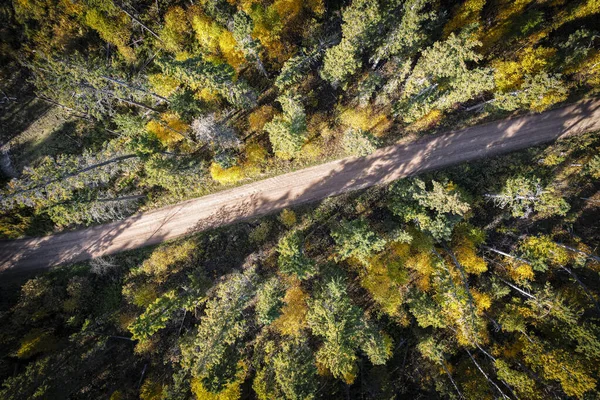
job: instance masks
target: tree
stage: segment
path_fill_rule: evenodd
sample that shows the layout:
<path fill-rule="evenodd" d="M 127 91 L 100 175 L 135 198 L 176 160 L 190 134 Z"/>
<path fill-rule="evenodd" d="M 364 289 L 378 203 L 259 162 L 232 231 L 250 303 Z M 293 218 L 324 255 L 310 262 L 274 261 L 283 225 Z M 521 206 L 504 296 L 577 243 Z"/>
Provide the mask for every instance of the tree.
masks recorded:
<path fill-rule="evenodd" d="M 446 365 L 445 354 L 448 350 L 448 347 L 442 342 L 437 341 L 431 336 L 430 336 L 418 343 L 417 348 L 422 357 L 442 367 L 452 384 L 461 399 L 464 397 L 462 393 L 458 387 Z"/>
<path fill-rule="evenodd" d="M 474 50 L 481 44 L 477 40 L 473 39 L 471 30 L 465 30 L 459 35 L 451 34 L 445 41 L 436 43 L 423 51 L 413 70 L 406 81 L 400 102 L 394 105 L 394 111 L 397 115 L 401 115 L 404 121 L 408 123 L 418 120 L 435 109 L 443 111 L 458 103 L 462 103 L 494 88 L 492 69 L 488 68 L 469 68 L 470 64 L 481 60 L 482 56 Z"/>
<path fill-rule="evenodd" d="M 309 279 L 317 273 L 316 263 L 304 254 L 304 240 L 300 233 L 296 231 L 293 231 L 282 238 L 278 243 L 277 250 L 279 254 L 278 261 L 278 266 L 283 274 L 294 275 L 301 280 Z"/>
<path fill-rule="evenodd" d="M 234 149 L 239 147 L 241 143 L 237 137 L 233 129 L 225 124 L 223 121 L 218 121 L 214 113 L 210 113 L 193 120 L 192 125 L 191 125 L 193 133 L 198 141 L 202 143 L 209 144 L 216 150 Z"/>
<path fill-rule="evenodd" d="M 534 270 L 544 272 L 551 266 L 557 266 L 561 267 L 567 265 L 570 259 L 568 251 L 554 242 L 549 236 L 543 235 L 538 236 L 531 236 L 527 237 L 520 243 L 519 248 L 522 254 L 523 259 L 527 260 Z"/>
<path fill-rule="evenodd" d="M 287 400 L 308 400 L 313 399 L 317 391 L 316 368 L 313 354 L 306 341 L 299 340 L 284 342 L 280 350 L 273 359 L 273 365 L 275 372 L 275 378 Z"/>
<path fill-rule="evenodd" d="M 349 258 L 354 258 L 363 264 L 367 265 L 371 256 L 385 248 L 386 240 L 377 236 L 377 234 L 371 230 L 366 220 L 362 219 L 357 219 L 352 221 L 342 220 L 336 228 L 330 233 L 337 245 L 336 260 L 345 260 Z"/>
<path fill-rule="evenodd" d="M 356 350 L 360 347 L 366 352 L 371 362 L 376 365 L 385 363 L 390 354 L 390 342 L 368 325 L 359 307 L 352 304 L 347 294 L 345 283 L 340 279 L 332 278 L 325 282 L 317 296 L 309 302 L 308 323 L 314 334 L 323 338 L 324 342 L 316 354 L 316 360 L 330 370 L 334 377 L 342 379 L 349 384 L 353 382 L 357 372 L 357 358 Z"/>
<path fill-rule="evenodd" d="M 342 41 L 337 45 L 328 49 L 325 54 L 323 67 L 321 71 L 321 76 L 332 84 L 337 85 L 345 83 L 347 79 L 358 71 L 362 64 L 360 57 L 372 44 L 377 32 L 377 28 L 382 21 L 382 12 L 379 7 L 378 2 L 366 0 L 355 0 L 347 7 L 342 12 L 343 23 L 342 26 Z"/>
<path fill-rule="evenodd" d="M 182 52 L 185 48 L 190 38 L 189 32 L 191 28 L 184 9 L 178 6 L 173 6 L 168 9 L 164 16 L 164 25 L 159 34 L 162 41 L 162 45 L 169 51 L 176 53 Z"/>
<path fill-rule="evenodd" d="M 242 11 L 238 11 L 234 16 L 233 23 L 233 35 L 239 47 L 249 60 L 254 61 L 259 71 L 266 77 L 268 76 L 267 72 L 260 58 L 261 46 L 259 41 L 255 40 L 252 36 L 254 25 L 252 20 L 249 15 Z"/>
<path fill-rule="evenodd" d="M 313 65 L 322 57 L 326 47 L 325 43 L 310 49 L 301 49 L 298 54 L 288 59 L 283 65 L 275 81 L 275 84 L 280 91 L 284 91 L 301 82 L 307 75 Z"/>
<path fill-rule="evenodd" d="M 139 110 L 157 112 L 152 102 L 159 104 L 169 103 L 167 99 L 150 91 L 144 77 L 140 74 L 127 77 L 123 71 L 115 65 L 107 65 L 104 61 L 92 56 L 86 59 L 81 55 L 76 53 L 71 56 L 62 58 L 49 56 L 41 57 L 33 61 L 29 66 L 33 72 L 33 81 L 43 97 L 77 113 L 84 113 L 81 117 L 88 118 L 102 119 L 117 114 L 119 106 L 133 107 Z"/>
<path fill-rule="evenodd" d="M 507 179 L 506 183 L 502 191 L 497 194 L 486 194 L 486 197 L 490 199 L 500 208 L 508 208 L 513 217 L 528 218 L 533 212 L 537 212 L 541 218 L 555 215 L 565 215 L 568 211 L 570 207 L 566 201 L 555 194 L 555 190 L 551 187 L 544 189 L 539 178 L 528 178 L 521 176 L 516 177 Z"/>
<path fill-rule="evenodd" d="M 307 342 L 308 337 L 300 337 L 278 342 L 264 334 L 259 336 L 255 345 L 253 364 L 256 369 L 256 375 L 253 382 L 253 388 L 259 399 L 264 400 L 275 398 L 291 400 L 309 400 L 314 398 L 317 390 L 316 367 L 313 353 Z"/>
<path fill-rule="evenodd" d="M 402 17 L 400 23 L 393 28 L 387 35 L 383 42 L 376 50 L 370 60 L 374 66 L 378 65 L 382 60 L 386 60 L 395 56 L 401 57 L 405 59 L 410 58 L 426 45 L 429 40 L 432 28 L 435 24 L 438 14 L 434 11 L 425 11 L 432 4 L 431 0 L 408 0 L 402 6 Z"/>
<path fill-rule="evenodd" d="M 134 50 L 127 45 L 132 34 L 130 26 L 130 18 L 111 2 L 107 2 L 99 1 L 100 8 L 89 8 L 85 15 L 85 23 L 98 32 L 102 39 L 116 46 L 121 54 L 128 62 L 133 63 L 136 58 Z"/>
<path fill-rule="evenodd" d="M 307 302 L 309 295 L 303 291 L 299 285 L 294 285 L 287 290 L 283 300 L 285 304 L 282 308 L 280 317 L 272 324 L 276 327 L 281 334 L 293 337 L 299 337 L 307 326 L 306 316 L 308 311 Z"/>
<path fill-rule="evenodd" d="M 106 184 L 113 178 L 121 174 L 134 171 L 139 168 L 138 156 L 124 151 L 122 142 L 117 140 L 106 143 L 100 151 L 87 150 L 80 156 L 63 155 L 53 159 L 49 157 L 44 157 L 35 168 L 27 168 L 19 179 L 14 178 L 4 191 L 0 204 L 3 210 L 9 210 L 19 206 L 41 208 L 71 199 L 75 191 L 90 187 L 98 187 Z"/>
<path fill-rule="evenodd" d="M 536 372 L 541 373 L 544 378 L 550 380 L 555 380 L 559 382 L 563 391 L 569 396 L 577 397 L 581 399 L 588 391 L 593 390 L 596 386 L 596 380 L 589 373 L 581 362 L 572 354 L 560 349 L 550 348 L 536 340 L 534 341 L 524 341 L 523 352 L 524 359 Z"/>
<path fill-rule="evenodd" d="M 486 3 L 486 0 L 467 0 L 456 7 L 454 14 L 444 27 L 444 34 L 447 35 L 460 29 L 464 28 L 469 25 L 480 22 L 481 17 L 480 15 L 482 10 Z"/>
<path fill-rule="evenodd" d="M 254 268 L 250 268 L 242 273 L 236 272 L 231 274 L 215 287 L 213 296 L 207 301 L 204 315 L 201 319 L 196 334 L 189 343 L 183 343 L 181 347 L 182 355 L 182 366 L 194 376 L 202 379 L 203 385 L 216 386 L 222 390 L 227 383 L 233 381 L 237 372 L 237 357 L 235 346 L 245 333 L 247 325 L 244 312 L 255 292 L 256 277 Z"/>
<path fill-rule="evenodd" d="M 256 306 L 257 320 L 259 324 L 268 325 L 280 316 L 281 312 L 281 308 L 283 305 L 284 288 L 279 278 L 275 276 L 270 279 L 258 290 Z"/>
<path fill-rule="evenodd" d="M 320 295 L 313 299 L 309 304 L 308 322 L 314 334 L 324 338 L 324 342 L 316 355 L 317 362 L 321 363 L 329 369 L 334 377 L 343 379 L 349 383 L 354 381 L 357 371 L 357 357 L 355 352 L 359 345 L 359 333 L 362 328 L 362 322 L 359 308 L 351 304 L 346 292 L 345 284 L 341 281 L 329 280 L 325 285 Z"/>
<path fill-rule="evenodd" d="M 254 106 L 256 102 L 256 93 L 249 87 L 247 83 L 240 79 L 235 80 L 235 71 L 230 65 L 213 63 L 199 56 L 180 61 L 163 58 L 155 61 L 165 74 L 171 76 L 188 85 L 191 89 L 196 90 L 206 87 L 216 91 L 221 95 L 231 104 L 240 108 L 249 108 Z"/>
<path fill-rule="evenodd" d="M 519 90 L 507 93 L 500 93 L 496 94 L 492 105 L 501 109 L 511 111 L 521 108 L 528 108 L 533 111 L 542 112 L 550 107 L 567 99 L 568 94 L 568 90 L 564 83 L 559 75 L 545 73 L 541 73 L 533 76 L 529 75 L 525 76 L 523 84 Z"/>
<path fill-rule="evenodd" d="M 356 156 L 366 156 L 374 152 L 379 144 L 376 138 L 368 132 L 357 129 L 350 128 L 345 131 L 343 138 L 343 144 L 345 152 L 348 154 Z"/>
<path fill-rule="evenodd" d="M 463 219 L 470 210 L 469 204 L 464 201 L 456 186 L 451 183 L 431 182 L 432 188 L 428 190 L 426 183 L 416 178 L 402 180 L 393 185 L 390 189 L 390 196 L 388 206 L 392 212 L 406 222 L 414 222 L 418 228 L 431 234 L 435 240 L 440 241 L 449 239 L 455 225 Z"/>
<path fill-rule="evenodd" d="M 287 95 L 278 97 L 278 102 L 282 105 L 283 113 L 275 116 L 272 120 L 264 125 L 264 130 L 268 132 L 271 143 L 276 156 L 283 159 L 291 159 L 300 151 L 306 139 L 306 115 L 303 107 L 298 97 L 294 97 Z"/>

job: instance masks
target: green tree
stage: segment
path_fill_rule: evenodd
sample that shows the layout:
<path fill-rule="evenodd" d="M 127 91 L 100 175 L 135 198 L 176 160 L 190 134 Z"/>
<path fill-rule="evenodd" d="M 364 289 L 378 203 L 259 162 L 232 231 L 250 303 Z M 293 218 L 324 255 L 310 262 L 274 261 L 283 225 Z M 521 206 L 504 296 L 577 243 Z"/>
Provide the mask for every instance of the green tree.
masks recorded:
<path fill-rule="evenodd" d="M 368 132 L 363 131 L 359 129 L 350 128 L 345 131 L 343 138 L 343 145 L 346 152 L 348 154 L 356 156 L 365 156 L 371 154 L 376 150 L 379 143 L 375 137 Z"/>
<path fill-rule="evenodd" d="M 306 115 L 303 106 L 298 97 L 294 97 L 287 95 L 278 97 L 278 102 L 282 105 L 283 113 L 275 116 L 272 120 L 264 125 L 264 130 L 269 133 L 269 138 L 276 156 L 285 159 L 290 159 L 297 155 L 306 140 Z"/>
<path fill-rule="evenodd" d="M 233 35 L 238 45 L 248 59 L 256 63 L 258 70 L 266 77 L 268 76 L 267 72 L 261 60 L 260 55 L 262 48 L 260 42 L 252 37 L 254 26 L 253 22 L 249 15 L 242 11 L 238 11 L 234 16 L 233 23 Z"/>
<path fill-rule="evenodd" d="M 414 222 L 418 228 L 429 233 L 438 241 L 449 240 L 454 226 L 466 216 L 470 209 L 469 204 L 463 200 L 461 195 L 454 184 L 431 181 L 432 189 L 427 189 L 426 183 L 416 178 L 402 180 L 393 185 L 390 189 L 390 197 L 388 201 L 388 206 L 392 212 L 407 222 Z"/>
<path fill-rule="evenodd" d="M 279 342 L 271 339 L 263 333 L 256 340 L 253 364 L 256 369 L 256 375 L 253 382 L 253 388 L 259 399 L 264 400 L 279 398 L 291 400 L 309 400 L 314 398 L 317 390 L 317 371 L 313 351 L 308 345 L 306 337 L 300 337 Z"/>
<path fill-rule="evenodd" d="M 402 15 L 400 23 L 395 26 L 388 34 L 381 45 L 378 47 L 371 58 L 372 65 L 377 65 L 382 61 L 397 56 L 404 58 L 409 58 L 413 56 L 425 46 L 430 39 L 431 30 L 435 24 L 438 14 L 433 10 L 428 11 L 427 8 L 431 8 L 432 0 L 407 0 L 402 6 Z"/>
<path fill-rule="evenodd" d="M 314 398 L 317 391 L 316 368 L 313 352 L 305 341 L 299 340 L 284 342 L 280 351 L 273 357 L 273 367 L 275 371 L 275 378 L 286 398 L 290 400 L 309 400 Z"/>
<path fill-rule="evenodd" d="M 264 283 L 262 287 L 258 290 L 257 297 L 256 307 L 257 320 L 259 324 L 268 325 L 278 318 L 281 313 L 281 309 L 284 304 L 283 299 L 285 292 L 283 285 L 276 275 Z"/>
<path fill-rule="evenodd" d="M 356 352 L 360 347 L 364 350 L 373 364 L 382 364 L 389 358 L 391 343 L 380 334 L 368 325 L 360 308 L 352 304 L 348 296 L 346 286 L 343 280 L 332 278 L 325 282 L 319 293 L 309 302 L 308 323 L 314 334 L 323 338 L 324 342 L 316 354 L 316 360 L 330 370 L 334 377 L 342 379 L 348 383 L 354 382 L 357 372 L 357 356 Z"/>
<path fill-rule="evenodd" d="M 438 42 L 423 51 L 413 70 L 408 77 L 403 90 L 401 99 L 394 107 L 394 112 L 408 123 L 416 121 L 435 109 L 443 111 L 458 103 L 462 103 L 494 88 L 492 69 L 484 67 L 478 68 L 470 68 L 471 65 L 481 60 L 482 56 L 474 50 L 481 44 L 473 36 L 470 30 L 465 30 L 458 36 L 452 33 L 445 41 Z"/>
<path fill-rule="evenodd" d="M 304 254 L 304 240 L 301 234 L 296 231 L 292 231 L 292 232 L 283 237 L 279 242 L 277 248 L 278 254 L 279 252 L 278 263 L 279 269 L 285 274 L 297 276 L 299 279 L 304 280 L 313 276 L 318 272 L 314 261 Z"/>
<path fill-rule="evenodd" d="M 14 178 L 8 188 L 3 191 L 3 195 L 0 201 L 0 207 L 4 210 L 10 210 L 19 206 L 32 207 L 38 209 L 69 200 L 73 197 L 75 192 L 90 187 L 101 187 L 120 174 L 132 172 L 139 168 L 139 158 L 136 154 L 128 153 L 121 140 L 115 140 L 105 144 L 100 151 L 87 150 L 81 155 L 60 155 L 55 159 L 48 157 L 42 158 L 36 167 L 27 169 L 19 179 Z"/>
<path fill-rule="evenodd" d="M 566 201 L 556 194 L 555 190 L 550 186 L 546 188 L 542 187 L 540 178 L 528 178 L 521 176 L 507 179 L 507 180 L 501 192 L 497 194 L 486 194 L 486 197 L 490 199 L 500 208 L 508 208 L 513 217 L 528 218 L 534 211 L 541 217 L 548 217 L 554 215 L 565 215 L 568 211 L 570 207 Z"/>
<path fill-rule="evenodd" d="M 345 260 L 349 258 L 354 258 L 364 264 L 368 264 L 370 258 L 376 253 L 382 250 L 385 246 L 386 240 L 380 237 L 373 231 L 369 227 L 368 222 L 364 219 L 358 219 L 351 221 L 342 220 L 336 228 L 330 233 L 337 245 L 336 260 Z"/>
<path fill-rule="evenodd" d="M 168 103 L 167 99 L 149 90 L 145 77 L 141 74 L 127 76 L 123 69 L 116 64 L 107 66 L 104 61 L 92 56 L 87 59 L 76 53 L 64 58 L 50 55 L 35 59 L 28 65 L 33 73 L 33 82 L 42 96 L 88 118 L 102 119 L 109 116 L 113 116 L 119 111 L 119 107 L 132 107 L 138 110 L 155 112 L 156 109 L 152 103 Z"/>
<path fill-rule="evenodd" d="M 359 70 L 362 64 L 361 57 L 365 50 L 371 46 L 377 34 L 377 29 L 382 21 L 382 13 L 378 2 L 366 0 L 355 0 L 347 7 L 342 12 L 343 23 L 342 26 L 342 41 L 337 45 L 328 49 L 325 54 L 323 67 L 321 71 L 321 76 L 326 80 L 335 85 L 343 84 L 354 74 Z"/>
<path fill-rule="evenodd" d="M 216 91 L 231 104 L 240 108 L 248 108 L 253 107 L 256 103 L 256 93 L 249 86 L 246 82 L 240 79 L 235 80 L 235 72 L 232 66 L 225 63 L 218 64 L 205 60 L 200 56 L 199 56 L 180 61 L 163 58 L 155 61 L 166 75 L 171 76 L 184 83 L 194 90 L 201 89 L 207 87 Z"/>
<path fill-rule="evenodd" d="M 215 287 L 213 296 L 207 301 L 204 315 L 201 319 L 195 336 L 188 342 L 183 342 L 181 347 L 182 355 L 182 366 L 194 376 L 202 379 L 204 385 L 213 388 L 223 389 L 226 384 L 234 380 L 237 373 L 237 361 L 239 357 L 236 345 L 246 333 L 247 321 L 244 313 L 255 293 L 256 277 L 254 268 L 250 268 L 242 273 L 236 272 L 229 275 Z"/>
<path fill-rule="evenodd" d="M 568 88 L 559 75 L 544 72 L 534 75 L 529 75 L 525 76 L 523 85 L 518 90 L 502 93 L 497 93 L 494 98 L 494 102 L 489 103 L 493 106 L 505 110 L 512 111 L 521 108 L 527 108 L 533 111 L 542 112 L 555 104 L 566 100 L 568 96 Z"/>

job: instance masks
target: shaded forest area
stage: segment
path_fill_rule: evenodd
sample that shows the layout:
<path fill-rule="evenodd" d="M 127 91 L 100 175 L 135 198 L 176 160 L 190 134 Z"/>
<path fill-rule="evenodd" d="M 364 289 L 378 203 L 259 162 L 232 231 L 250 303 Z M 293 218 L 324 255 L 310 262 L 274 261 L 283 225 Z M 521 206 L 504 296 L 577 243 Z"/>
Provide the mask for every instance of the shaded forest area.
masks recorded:
<path fill-rule="evenodd" d="M 486 0 L 447 1 L 431 0 L 328 1 L 320 0 L 203 0 L 196 2 L 153 0 L 16 0 L 0 5 L 1 110 L 0 165 L 3 177 L 0 198 L 0 238 L 40 235 L 120 219 L 131 214 L 343 156 L 369 154 L 377 147 L 436 131 L 465 126 L 521 112 L 539 112 L 561 103 L 596 93 L 600 81 L 597 20 L 600 9 L 597 0 Z"/>
<path fill-rule="evenodd" d="M 592 133 L 520 152 L 471 163 L 347 195 L 326 199 L 322 203 L 210 231 L 158 246 L 54 269 L 1 292 L 0 333 L 0 397 L 4 399 L 44 398 L 177 399 L 393 399 L 408 398 L 499 399 L 591 399 L 599 396 L 600 337 L 599 272 L 600 136 Z"/>

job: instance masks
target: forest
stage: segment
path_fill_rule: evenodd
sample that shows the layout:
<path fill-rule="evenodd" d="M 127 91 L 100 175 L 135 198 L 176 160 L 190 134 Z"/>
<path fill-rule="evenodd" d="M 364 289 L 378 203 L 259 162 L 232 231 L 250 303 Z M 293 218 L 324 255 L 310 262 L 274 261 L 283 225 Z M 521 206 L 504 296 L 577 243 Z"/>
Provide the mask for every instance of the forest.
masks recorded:
<path fill-rule="evenodd" d="M 526 112 L 538 112 L 596 93 L 600 84 L 597 20 L 600 7 L 597 0 L 476 0 L 458 1 L 420 0 L 356 0 L 351 2 L 314 0 L 204 0 L 188 3 L 169 0 L 13 0 L 0 6 L 3 23 L 0 29 L 1 134 L 0 139 L 0 239 L 35 236 L 102 223 L 154 208 L 349 155 L 366 155 L 385 145 Z"/>
<path fill-rule="evenodd" d="M 600 398 L 600 136 L 595 131 L 549 144 L 428 173 L 145 248 L 21 276 L 0 277 L 0 399 L 216 399 L 590 399 Z M 590 0 L 14 0 L 0 4 L 0 239 L 40 236 L 122 219 L 130 215 L 347 156 L 365 156 L 384 146 L 526 113 L 538 113 L 598 94 L 600 86 L 600 1 Z"/>

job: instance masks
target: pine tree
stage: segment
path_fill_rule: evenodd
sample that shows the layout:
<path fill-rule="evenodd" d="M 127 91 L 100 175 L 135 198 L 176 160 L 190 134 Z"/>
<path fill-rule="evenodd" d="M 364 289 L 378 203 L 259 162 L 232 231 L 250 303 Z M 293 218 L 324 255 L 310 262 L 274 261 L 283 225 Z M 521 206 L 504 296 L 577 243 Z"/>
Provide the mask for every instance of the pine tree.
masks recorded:
<path fill-rule="evenodd" d="M 388 201 L 388 206 L 392 212 L 407 222 L 415 222 L 420 229 L 431 234 L 435 240 L 448 240 L 451 235 L 453 228 L 470 210 L 469 204 L 462 200 L 460 193 L 452 183 L 442 183 L 432 180 L 432 189 L 428 190 L 425 183 L 419 179 L 411 179 L 409 180 L 402 180 L 390 187 L 390 197 Z"/>
<path fill-rule="evenodd" d="M 314 261 L 304 254 L 304 245 L 303 238 L 299 232 L 292 232 L 282 238 L 279 242 L 277 248 L 279 254 L 278 263 L 280 270 L 285 274 L 294 275 L 301 280 L 307 279 L 313 276 L 318 272 Z"/>
<path fill-rule="evenodd" d="M 366 220 L 361 219 L 350 221 L 343 220 L 339 224 L 331 233 L 337 245 L 336 260 L 345 260 L 349 258 L 354 258 L 364 264 L 368 264 L 370 257 L 384 248 L 386 243 L 385 239 L 377 237 L 377 234 L 370 229 Z"/>
<path fill-rule="evenodd" d="M 306 115 L 303 106 L 298 97 L 294 97 L 287 95 L 278 97 L 278 102 L 282 105 L 283 113 L 275 116 L 272 120 L 264 125 L 264 130 L 269 133 L 269 138 L 276 156 L 283 159 L 290 159 L 296 156 L 301 149 L 306 139 Z"/>
<path fill-rule="evenodd" d="M 182 366 L 194 376 L 203 379 L 203 385 L 217 386 L 222 389 L 226 384 L 234 379 L 237 372 L 237 357 L 235 346 L 246 332 L 247 323 L 244 313 L 254 295 L 256 277 L 254 268 L 250 268 L 242 273 L 237 272 L 229 275 L 215 288 L 214 295 L 207 301 L 204 316 L 202 317 L 195 336 L 190 343 L 184 342 L 181 347 L 182 355 Z"/>
<path fill-rule="evenodd" d="M 268 325 L 278 318 L 281 313 L 281 308 L 283 305 L 284 288 L 278 277 L 272 277 L 258 290 L 256 306 L 257 320 L 259 324 Z"/>
<path fill-rule="evenodd" d="M 480 61 L 483 57 L 474 50 L 481 44 L 472 37 L 471 30 L 463 30 L 460 35 L 451 34 L 445 41 L 436 43 L 422 52 L 421 56 L 405 83 L 401 101 L 394 105 L 394 112 L 401 117 L 407 123 L 414 122 L 435 109 L 443 111 L 450 108 L 455 104 L 467 101 L 494 88 L 493 74 L 491 68 L 469 68 L 469 64 Z"/>
<path fill-rule="evenodd" d="M 181 61 L 171 60 L 163 58 L 156 61 L 166 75 L 171 76 L 188 85 L 191 89 L 196 90 L 203 88 L 206 86 L 214 90 L 224 97 L 231 104 L 240 108 L 249 108 L 255 105 L 256 101 L 256 93 L 249 87 L 247 83 L 241 80 L 235 80 L 235 70 L 229 65 L 212 63 L 199 56 Z"/>
<path fill-rule="evenodd" d="M 383 364 L 389 358 L 391 342 L 378 332 L 369 326 L 360 309 L 351 303 L 346 291 L 346 286 L 342 279 L 333 278 L 325 282 L 319 294 L 309 302 L 308 323 L 314 334 L 323 338 L 324 342 L 316 354 L 316 361 L 330 370 L 334 377 L 342 379 L 348 383 L 353 383 L 357 373 L 357 356 L 356 351 L 359 347 L 363 349 L 373 364 Z"/>
<path fill-rule="evenodd" d="M 509 208 L 513 217 L 527 218 L 534 212 L 538 213 L 541 217 L 556 215 L 565 215 L 570 208 L 567 202 L 556 194 L 554 189 L 550 186 L 546 188 L 542 188 L 541 181 L 537 178 L 528 178 L 520 176 L 508 179 L 503 189 L 499 194 L 486 194 L 486 197 L 492 200 L 495 204 L 501 208 Z"/>
<path fill-rule="evenodd" d="M 361 56 L 365 50 L 372 46 L 377 33 L 377 29 L 382 21 L 382 12 L 377 2 L 366 0 L 355 0 L 347 7 L 342 12 L 343 23 L 342 28 L 342 39 L 339 44 L 327 50 L 325 54 L 323 67 L 321 71 L 321 76 L 326 80 L 335 85 L 343 84 L 350 77 L 358 71 L 362 65 Z"/>
<path fill-rule="evenodd" d="M 433 3 L 429 0 L 409 0 L 404 3 L 402 7 L 403 12 L 400 23 L 393 28 L 382 43 L 376 50 L 371 58 L 371 62 L 376 66 L 383 60 L 386 60 L 396 56 L 406 59 L 411 58 L 427 44 L 430 39 L 431 28 L 435 25 L 437 14 L 434 10 L 430 11 L 425 10 Z"/>

